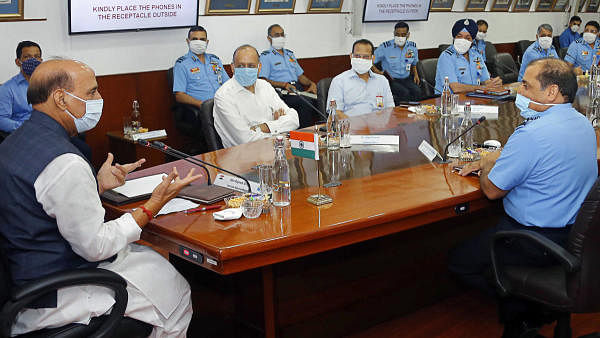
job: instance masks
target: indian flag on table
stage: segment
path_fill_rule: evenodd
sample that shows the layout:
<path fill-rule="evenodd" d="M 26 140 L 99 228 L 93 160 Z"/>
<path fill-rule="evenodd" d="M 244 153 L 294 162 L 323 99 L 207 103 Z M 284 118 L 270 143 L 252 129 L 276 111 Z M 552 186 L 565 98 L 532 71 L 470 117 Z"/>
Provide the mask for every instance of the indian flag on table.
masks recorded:
<path fill-rule="evenodd" d="M 308 132 L 290 131 L 290 143 L 291 147 L 292 155 L 317 160 L 319 160 L 319 138 L 317 134 Z"/>

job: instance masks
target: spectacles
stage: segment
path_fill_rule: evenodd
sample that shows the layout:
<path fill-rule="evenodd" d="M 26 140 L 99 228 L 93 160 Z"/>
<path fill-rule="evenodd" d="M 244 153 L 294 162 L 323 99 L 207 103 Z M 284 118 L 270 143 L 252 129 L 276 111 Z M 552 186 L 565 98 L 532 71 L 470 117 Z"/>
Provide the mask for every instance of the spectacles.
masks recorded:
<path fill-rule="evenodd" d="M 358 54 L 352 54 L 352 57 L 355 58 L 365 59 L 368 60 L 372 58 L 372 56 L 370 55 L 362 54 L 364 55 Z"/>
<path fill-rule="evenodd" d="M 258 65 L 252 64 L 242 64 L 238 65 L 235 65 L 235 68 L 258 68 Z"/>

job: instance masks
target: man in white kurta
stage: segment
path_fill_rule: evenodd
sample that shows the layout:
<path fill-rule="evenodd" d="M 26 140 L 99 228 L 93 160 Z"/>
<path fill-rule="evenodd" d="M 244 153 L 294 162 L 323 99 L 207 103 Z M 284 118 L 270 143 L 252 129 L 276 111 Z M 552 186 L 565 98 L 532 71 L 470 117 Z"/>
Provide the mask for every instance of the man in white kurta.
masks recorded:
<path fill-rule="evenodd" d="M 254 47 L 245 45 L 238 48 L 234 54 L 233 64 L 235 69 L 234 76 L 220 87 L 215 94 L 213 114 L 215 128 L 222 140 L 224 147 L 230 147 L 268 137 L 272 135 L 297 129 L 299 125 L 298 113 L 293 109 L 288 107 L 278 95 L 274 89 L 267 81 L 257 78 L 260 67 L 258 53 Z"/>
<path fill-rule="evenodd" d="M 166 260 L 150 248 L 132 243 L 140 238 L 141 228 L 183 187 L 199 177 L 190 172 L 185 178 L 179 178 L 175 168 L 154 191 L 151 198 L 141 207 L 112 221 L 104 222 L 104 211 L 98 194 L 123 184 L 126 174 L 141 165 L 144 160 L 125 165 L 112 165 L 113 157 L 110 153 L 95 179 L 90 164 L 75 150 L 69 150 L 68 143 L 57 142 L 66 146 L 66 151 L 50 160 L 33 182 L 34 200 L 24 202 L 34 211 L 41 206 L 46 223 L 57 227 L 60 241 L 66 241 L 78 259 L 89 262 L 102 262 L 96 267 L 114 271 L 127 281 L 128 301 L 125 315 L 153 325 L 152 337 L 185 337 L 192 314 L 189 284 Z M 99 120 L 103 104 L 93 71 L 83 63 L 67 60 L 56 60 L 42 63 L 32 77 L 28 96 L 34 108 L 31 121 L 22 129 L 46 134 L 62 139 L 93 128 Z M 72 323 L 88 323 L 91 318 L 107 313 L 114 303 L 112 292 L 105 288 L 94 286 L 76 286 L 60 289 L 57 294 L 57 306 L 23 310 L 17 317 L 11 334 L 19 334 L 47 327 L 57 327 Z M 11 257 L 18 254 L 18 243 L 37 243 L 38 238 L 11 240 L 10 236 L 5 236 L 4 249 L 12 268 L 22 271 Z M 11 138 L 28 137 L 22 132 L 15 132 L 0 147 L 0 155 L 10 151 Z M 0 161 L 0 167 L 4 173 L 13 173 L 18 180 L 21 176 L 13 171 L 14 165 L 7 161 Z M 32 261 L 47 254 L 42 249 L 29 248 Z M 0 234 L 9 234 L 8 221 L 0 225 Z M 1 212 L 10 213 L 10 206 L 2 206 Z M 26 192 L 32 190 L 21 180 Z M 108 259 L 116 255 L 115 260 Z"/>

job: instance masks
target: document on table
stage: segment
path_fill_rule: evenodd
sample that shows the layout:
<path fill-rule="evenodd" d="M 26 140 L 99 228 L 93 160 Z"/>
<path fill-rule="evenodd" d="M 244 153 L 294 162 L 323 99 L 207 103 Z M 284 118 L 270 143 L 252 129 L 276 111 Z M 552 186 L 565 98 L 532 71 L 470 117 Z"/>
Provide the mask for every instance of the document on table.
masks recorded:
<path fill-rule="evenodd" d="M 157 214 L 157 216 L 186 210 L 198 207 L 200 205 L 186 199 L 180 198 L 173 198 L 163 206 L 163 207 Z"/>
<path fill-rule="evenodd" d="M 162 178 L 167 175 L 163 173 L 159 174 L 153 175 L 130 180 L 127 180 L 123 186 L 112 189 L 112 190 L 125 196 L 129 198 L 135 197 L 137 196 L 151 194 L 154 189 L 158 184 L 162 183 Z"/>
<path fill-rule="evenodd" d="M 498 120 L 498 106 L 490 105 L 471 105 L 471 115 L 473 119 L 477 119 L 484 115 L 488 119 Z M 458 110 L 462 115 L 464 111 L 464 105 L 458 105 Z"/>
<path fill-rule="evenodd" d="M 353 145 L 399 145 L 399 135 L 350 135 L 350 143 Z"/>

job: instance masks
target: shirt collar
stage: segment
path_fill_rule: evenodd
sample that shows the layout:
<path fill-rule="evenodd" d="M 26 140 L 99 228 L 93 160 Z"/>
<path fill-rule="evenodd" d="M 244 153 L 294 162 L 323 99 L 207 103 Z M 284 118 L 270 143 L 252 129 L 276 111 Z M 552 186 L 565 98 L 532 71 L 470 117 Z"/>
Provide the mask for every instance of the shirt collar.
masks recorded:
<path fill-rule="evenodd" d="M 249 93 L 252 94 L 254 94 L 240 84 L 235 77 L 236 76 L 232 76 L 231 79 L 232 83 L 233 81 L 234 90 L 236 93 L 244 91 Z M 257 89 L 256 81 L 255 84 L 255 94 Z M 257 81 L 258 83 L 258 78 Z"/>
<path fill-rule="evenodd" d="M 270 46 L 270 51 L 273 52 L 277 55 L 281 56 L 285 56 L 286 52 L 285 48 L 282 49 L 283 53 L 283 55 L 278 52 L 273 46 Z"/>
<path fill-rule="evenodd" d="M 200 60 L 197 55 L 192 52 L 193 51 L 188 51 L 187 56 L 191 58 L 192 58 L 193 61 L 197 61 L 200 62 Z M 205 61 L 207 60 L 206 55 L 205 53 Z"/>
<path fill-rule="evenodd" d="M 548 116 L 554 113 L 554 112 L 570 108 L 572 107 L 572 104 L 570 103 L 564 103 L 562 104 L 557 104 L 553 106 L 550 106 L 549 108 L 542 112 L 539 112 L 538 116 L 541 118 L 545 116 Z"/>
<path fill-rule="evenodd" d="M 19 72 L 16 76 L 17 77 L 15 77 L 18 84 L 20 84 L 27 81 L 27 80 L 22 73 L 23 72 Z"/>
<path fill-rule="evenodd" d="M 351 73 L 350 77 L 354 77 L 357 78 L 361 79 L 360 78 L 358 74 L 359 73 L 357 73 L 353 70 L 351 68 Z M 369 77 L 372 78 L 374 77 L 374 73 L 370 70 L 369 71 Z"/>

